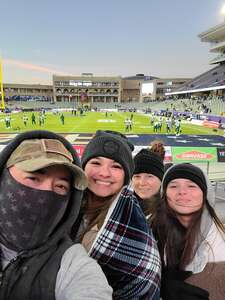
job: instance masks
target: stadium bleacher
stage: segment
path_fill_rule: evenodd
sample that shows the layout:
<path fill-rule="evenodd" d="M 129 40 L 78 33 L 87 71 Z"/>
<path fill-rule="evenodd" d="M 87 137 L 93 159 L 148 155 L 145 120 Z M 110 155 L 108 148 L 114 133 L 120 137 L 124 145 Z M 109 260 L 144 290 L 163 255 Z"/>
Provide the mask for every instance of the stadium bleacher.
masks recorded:
<path fill-rule="evenodd" d="M 225 85 L 225 64 L 223 63 L 221 63 L 221 64 L 200 75 L 189 81 L 184 84 L 177 89 L 177 91 L 190 90 L 195 89 L 208 88 L 212 87 Z"/>

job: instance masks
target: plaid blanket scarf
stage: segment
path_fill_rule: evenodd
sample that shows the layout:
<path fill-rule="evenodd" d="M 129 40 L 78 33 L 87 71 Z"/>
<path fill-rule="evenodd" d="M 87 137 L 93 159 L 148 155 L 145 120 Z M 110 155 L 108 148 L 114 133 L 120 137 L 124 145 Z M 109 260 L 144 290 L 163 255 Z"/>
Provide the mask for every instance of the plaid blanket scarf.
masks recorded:
<path fill-rule="evenodd" d="M 113 299 L 118 300 L 124 300 L 159 299 L 159 294 L 161 270 L 161 265 L 159 253 L 155 239 L 136 198 L 126 186 L 114 201 L 110 207 L 104 223 L 97 235 L 89 254 L 92 257 L 100 264 L 109 282 L 113 289 Z"/>

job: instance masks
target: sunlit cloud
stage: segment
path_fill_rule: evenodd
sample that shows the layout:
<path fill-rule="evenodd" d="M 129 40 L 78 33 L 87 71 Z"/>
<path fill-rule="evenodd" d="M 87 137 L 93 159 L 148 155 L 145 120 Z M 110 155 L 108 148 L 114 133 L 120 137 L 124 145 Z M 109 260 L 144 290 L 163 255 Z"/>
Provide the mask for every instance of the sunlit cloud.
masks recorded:
<path fill-rule="evenodd" d="M 73 75 L 69 73 L 61 70 L 58 70 L 34 64 L 21 61 L 10 59 L 3 59 L 3 65 L 9 65 L 19 67 L 19 68 L 29 70 L 36 71 L 44 73 L 57 74 L 68 76 L 72 76 Z"/>

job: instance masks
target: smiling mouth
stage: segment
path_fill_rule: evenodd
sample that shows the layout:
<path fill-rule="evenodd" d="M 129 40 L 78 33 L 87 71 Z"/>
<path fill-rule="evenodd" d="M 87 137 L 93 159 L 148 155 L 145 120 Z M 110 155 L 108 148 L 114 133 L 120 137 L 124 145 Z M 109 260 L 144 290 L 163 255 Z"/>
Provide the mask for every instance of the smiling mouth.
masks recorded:
<path fill-rule="evenodd" d="M 199 207 L 199 205 L 196 205 L 184 203 L 178 203 L 180 202 L 176 203 L 177 206 L 185 207 L 196 208 L 194 207 Z"/>
<path fill-rule="evenodd" d="M 99 180 L 96 180 L 95 183 L 98 184 L 108 186 L 112 183 L 111 182 L 107 182 Z"/>

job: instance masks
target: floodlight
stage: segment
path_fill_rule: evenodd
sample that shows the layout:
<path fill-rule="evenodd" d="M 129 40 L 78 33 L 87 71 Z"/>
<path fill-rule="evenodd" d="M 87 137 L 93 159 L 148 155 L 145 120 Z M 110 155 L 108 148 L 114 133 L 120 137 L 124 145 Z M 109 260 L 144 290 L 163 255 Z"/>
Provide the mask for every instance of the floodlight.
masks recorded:
<path fill-rule="evenodd" d="M 221 10 L 221 15 L 222 13 L 225 17 L 225 4 L 224 4 Z"/>

